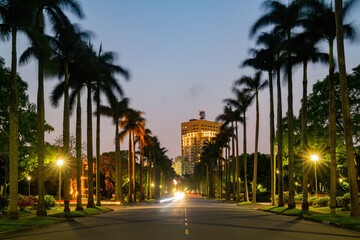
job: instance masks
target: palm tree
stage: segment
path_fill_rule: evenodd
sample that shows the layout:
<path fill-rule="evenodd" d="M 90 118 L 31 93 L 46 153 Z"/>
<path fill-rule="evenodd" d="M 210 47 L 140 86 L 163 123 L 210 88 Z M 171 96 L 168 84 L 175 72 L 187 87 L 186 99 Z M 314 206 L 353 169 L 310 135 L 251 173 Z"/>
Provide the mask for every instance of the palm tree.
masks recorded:
<path fill-rule="evenodd" d="M 121 138 L 127 133 L 129 137 L 129 148 L 128 163 L 129 185 L 129 203 L 133 200 L 136 202 L 136 186 L 135 163 L 135 133 L 140 135 L 144 133 L 144 125 L 145 119 L 141 116 L 143 113 L 139 111 L 133 109 L 129 109 L 129 110 L 125 116 L 124 120 L 120 123 L 123 130 L 120 134 Z M 132 197 L 132 192 L 134 195 L 134 200 Z M 132 175 L 132 181 L 130 180 Z"/>
<path fill-rule="evenodd" d="M 45 37 L 43 37 L 45 28 L 45 19 L 52 21 L 56 21 L 64 19 L 67 19 L 62 10 L 65 7 L 69 8 L 79 17 L 83 16 L 81 9 L 77 2 L 73 0 L 58 0 L 52 1 L 38 0 L 33 3 L 34 5 L 35 17 L 33 18 L 31 39 L 32 45 L 28 48 L 25 51 L 20 58 L 20 63 L 24 63 L 28 61 L 31 56 L 35 56 L 38 60 L 38 85 L 37 108 L 37 134 L 38 170 L 38 189 L 39 203 L 37 209 L 37 216 L 46 216 L 46 205 L 44 199 L 44 195 L 45 191 L 44 186 L 44 125 L 45 120 L 44 103 L 44 71 L 46 60 L 49 60 L 50 50 L 47 48 L 48 44 Z M 50 22 L 55 26 L 59 26 L 61 23 Z M 46 19 L 45 15 L 49 15 Z"/>
<path fill-rule="evenodd" d="M 247 139 L 246 128 L 247 130 L 246 123 L 246 112 L 248 108 L 251 104 L 254 98 L 246 93 L 240 91 L 235 87 L 234 86 L 233 91 L 236 97 L 237 98 L 228 100 L 229 103 L 236 108 L 240 115 L 242 114 L 242 116 L 240 116 L 243 126 L 243 153 L 244 175 L 245 195 L 245 201 L 249 201 L 248 185 L 247 176 Z"/>
<path fill-rule="evenodd" d="M 87 34 L 79 30 L 76 25 L 71 24 L 68 20 L 56 26 L 56 33 L 54 38 L 50 38 L 50 45 L 53 49 L 54 55 L 52 58 L 53 61 L 58 63 L 57 73 L 60 77 L 64 77 L 64 79 L 53 91 L 51 95 L 51 101 L 54 106 L 57 107 L 61 96 L 64 95 L 64 103 L 63 126 L 63 158 L 69 159 L 70 126 L 69 121 L 70 114 L 69 81 L 69 66 L 74 59 L 74 55 L 82 44 L 82 40 Z M 68 169 L 64 169 L 64 211 L 66 212 L 70 211 L 69 204 L 69 173 Z"/>
<path fill-rule="evenodd" d="M 256 72 L 253 78 L 249 76 L 244 76 L 235 82 L 235 86 L 240 85 L 242 85 L 246 87 L 242 90 L 246 93 L 251 93 L 251 95 L 255 98 L 256 104 L 256 121 L 255 136 L 254 169 L 253 177 L 252 196 L 252 202 L 255 203 L 256 201 L 256 197 L 257 177 L 257 173 L 258 151 L 258 147 L 259 125 L 259 108 L 258 93 L 262 90 L 268 85 L 268 81 L 262 81 L 261 78 L 261 72 Z"/>
<path fill-rule="evenodd" d="M 352 138 L 351 122 L 350 117 L 349 100 L 347 82 L 346 76 L 345 57 L 343 38 L 344 38 L 345 27 L 343 24 L 343 7 L 342 0 L 335 0 L 336 22 L 336 31 L 337 41 L 338 59 L 340 79 L 340 85 L 342 105 L 343 120 L 343 124 L 345 129 L 345 136 L 346 148 L 348 164 L 348 174 L 350 182 L 351 206 L 351 216 L 360 217 L 360 209 L 358 195 L 358 190 L 354 160 L 354 154 Z"/>
<path fill-rule="evenodd" d="M 100 45 L 98 60 L 99 64 L 97 69 L 98 75 L 96 76 L 96 80 L 94 84 L 95 92 L 94 97 L 96 104 L 97 109 L 100 109 L 101 100 L 100 96 L 102 92 L 109 100 L 115 95 L 114 90 L 122 96 L 122 90 L 115 77 L 115 74 L 120 74 L 127 79 L 129 78 L 129 73 L 125 69 L 120 66 L 114 64 L 115 54 L 111 52 L 102 52 L 102 45 Z M 101 205 L 100 198 L 100 111 L 97 111 L 96 116 L 96 192 L 97 200 L 96 205 L 99 206 Z"/>
<path fill-rule="evenodd" d="M 319 52 L 319 51 L 315 45 L 319 39 L 310 34 L 307 32 L 295 36 L 291 41 L 292 49 L 294 49 L 295 57 L 295 61 L 303 65 L 303 86 L 302 109 L 302 138 L 301 143 L 302 147 L 303 169 L 303 195 L 302 210 L 308 211 L 309 207 L 308 200 L 308 172 L 309 168 L 308 153 L 307 123 L 307 84 L 308 80 L 307 76 L 308 62 L 326 62 L 329 57 L 327 54 Z"/>
<path fill-rule="evenodd" d="M 125 98 L 121 100 L 114 99 L 110 101 L 110 107 L 101 105 L 99 110 L 101 114 L 113 118 L 113 121 L 115 125 L 115 166 L 116 178 L 115 185 L 116 201 L 118 201 L 123 202 L 122 187 L 122 169 L 120 153 L 120 138 L 119 127 L 120 123 L 119 120 L 126 116 L 128 110 L 129 100 L 128 98 Z"/>
<path fill-rule="evenodd" d="M 226 105 L 224 108 L 224 113 L 217 116 L 216 121 L 220 121 L 224 122 L 223 126 L 222 127 L 222 132 L 224 132 L 226 127 L 230 124 L 231 125 L 228 129 L 227 127 L 228 132 L 226 133 L 230 134 L 228 136 L 229 141 L 232 140 L 232 153 L 233 173 L 233 191 L 234 198 L 236 198 L 235 183 L 235 169 L 236 165 L 235 160 L 235 143 L 234 138 L 235 140 L 234 127 L 234 122 L 236 117 L 234 111 L 232 110 L 230 105 Z M 226 172 L 229 176 L 229 186 L 230 184 L 230 171 Z M 229 157 L 229 165 L 230 163 L 230 155 Z M 230 169 L 230 166 L 227 167 Z M 230 144 L 228 147 L 230 148 Z M 226 194 L 230 194 L 230 191 L 229 193 Z"/>
<path fill-rule="evenodd" d="M 147 146 L 152 144 L 152 140 L 151 135 L 150 137 L 151 131 L 148 129 L 140 129 L 142 130 L 138 136 L 139 141 L 140 145 L 140 201 L 142 201 L 145 199 L 144 192 L 144 179 L 143 172 L 144 166 L 145 150 Z"/>
<path fill-rule="evenodd" d="M 264 6 L 268 11 L 256 21 L 251 30 L 251 35 L 253 35 L 261 28 L 273 25 L 275 30 L 281 32 L 285 36 L 287 40 L 290 40 L 292 36 L 292 29 L 299 25 L 299 19 L 301 15 L 300 10 L 301 6 L 298 1 L 293 0 L 287 4 L 284 4 L 276 0 L 269 0 L 264 2 Z M 292 80 L 292 54 L 291 50 L 288 46 L 286 49 L 286 56 L 287 60 L 286 67 L 286 72 L 288 79 L 288 144 L 289 166 L 289 201 L 288 208 L 295 208 L 294 189 L 294 147 L 293 112 L 293 103 Z"/>
<path fill-rule="evenodd" d="M 307 21 L 304 21 L 304 26 L 311 35 L 319 38 L 324 39 L 328 42 L 329 50 L 329 127 L 330 149 L 330 163 L 331 161 L 330 170 L 331 181 L 330 188 L 330 207 L 332 214 L 335 214 L 336 202 L 336 136 L 335 96 L 334 77 L 334 69 L 335 69 L 333 53 L 333 44 L 336 37 L 336 31 L 335 12 L 332 6 L 332 2 L 330 5 L 324 1 L 318 0 L 313 0 L 304 2 L 308 9 Z M 353 39 L 355 38 L 354 30 L 350 23 L 343 26 L 345 38 Z M 354 1 L 347 1 L 346 5 L 343 8 L 344 15 L 346 16 Z"/>
<path fill-rule="evenodd" d="M 275 205 L 275 165 L 276 167 L 275 158 L 275 141 L 274 110 L 273 87 L 273 71 L 275 67 L 276 59 L 276 52 L 278 44 L 276 36 L 264 33 L 259 37 L 261 42 L 268 48 L 259 50 L 253 49 L 249 50 L 253 53 L 253 58 L 248 59 L 243 62 L 243 66 L 250 66 L 258 70 L 267 71 L 269 79 L 270 107 L 270 155 L 271 177 L 271 205 Z"/>
<path fill-rule="evenodd" d="M 0 24 L 0 38 L 3 40 L 11 39 L 11 71 L 10 76 L 11 86 L 10 91 L 9 122 L 9 168 L 10 174 L 9 173 L 10 196 L 9 219 L 18 219 L 17 205 L 18 185 L 18 154 L 19 156 L 18 148 L 19 144 L 18 137 L 18 97 L 16 80 L 17 62 L 17 46 L 16 48 L 17 40 L 17 32 L 23 32 L 28 35 L 30 24 L 32 20 L 34 9 L 33 5 L 29 1 L 23 0 L 5 0 L 0 2 L 0 17 L 2 21 Z"/>

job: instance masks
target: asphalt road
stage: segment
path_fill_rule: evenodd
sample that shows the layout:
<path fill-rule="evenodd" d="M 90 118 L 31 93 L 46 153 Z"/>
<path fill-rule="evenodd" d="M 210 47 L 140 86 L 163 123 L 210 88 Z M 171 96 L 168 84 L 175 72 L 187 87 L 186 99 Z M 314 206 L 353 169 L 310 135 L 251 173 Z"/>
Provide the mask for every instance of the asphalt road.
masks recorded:
<path fill-rule="evenodd" d="M 223 239 L 265 240 L 269 239 L 284 240 L 310 239 L 341 240 L 360 239 L 360 232 L 340 228 L 302 220 L 287 216 L 282 216 L 255 210 L 242 206 L 186 196 L 184 199 L 174 202 L 169 202 L 133 207 L 123 207 L 116 211 L 105 214 L 83 218 L 79 218 L 66 222 L 6 237 L 3 239 L 20 239 L 53 240 L 62 239 L 69 240 L 84 239 L 88 240 L 95 239 L 99 240 L 112 239 L 136 240 L 143 239 L 169 240 L 186 239 L 198 240 Z"/>

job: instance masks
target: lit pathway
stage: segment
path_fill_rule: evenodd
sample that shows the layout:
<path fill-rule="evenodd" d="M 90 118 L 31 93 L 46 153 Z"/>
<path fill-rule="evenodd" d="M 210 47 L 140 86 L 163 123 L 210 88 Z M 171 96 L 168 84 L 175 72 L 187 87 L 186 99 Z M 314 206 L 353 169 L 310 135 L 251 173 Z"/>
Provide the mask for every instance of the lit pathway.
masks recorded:
<path fill-rule="evenodd" d="M 185 199 L 174 202 L 167 202 L 135 207 L 123 207 L 117 211 L 85 218 L 78 218 L 71 221 L 6 237 L 5 239 L 40 239 L 53 240 L 62 239 L 69 240 L 84 239 L 88 240 L 93 239 L 101 240 L 112 239 L 122 239 L 126 240 L 137 239 L 148 239 L 165 240 L 190 239 L 195 240 L 224 239 L 265 240 L 270 239 L 283 240 L 288 239 L 292 240 L 303 239 L 309 240 L 313 239 L 322 240 L 340 240 L 360 239 L 360 233 L 349 230 L 302 220 L 298 220 L 294 217 L 276 215 L 230 204 L 190 197 L 185 197 Z"/>

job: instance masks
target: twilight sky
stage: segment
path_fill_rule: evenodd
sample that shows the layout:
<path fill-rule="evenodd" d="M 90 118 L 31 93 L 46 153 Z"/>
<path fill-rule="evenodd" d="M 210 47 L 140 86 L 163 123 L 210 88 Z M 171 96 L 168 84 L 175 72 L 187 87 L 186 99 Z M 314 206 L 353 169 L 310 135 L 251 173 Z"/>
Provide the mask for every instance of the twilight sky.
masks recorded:
<path fill-rule="evenodd" d="M 85 30 L 90 30 L 96 34 L 92 40 L 96 49 L 102 41 L 104 50 L 118 53 L 118 63 L 129 70 L 131 74 L 131 81 L 125 82 L 120 76 L 119 79 L 127 97 L 131 98 L 131 107 L 145 112 L 147 127 L 151 129 L 154 135 L 158 136 L 163 147 L 167 147 L 169 157 L 173 158 L 181 154 L 180 148 L 181 144 L 180 123 L 198 117 L 199 110 L 203 107 L 206 112 L 206 119 L 213 121 L 223 110 L 223 99 L 232 97 L 231 88 L 234 81 L 244 75 L 253 75 L 254 71 L 249 68 L 238 68 L 243 60 L 249 57 L 248 52 L 249 47 L 254 47 L 254 40 L 248 38 L 250 27 L 264 11 L 261 7 L 262 0 L 196 0 L 108 0 L 104 1 L 92 0 L 80 0 L 86 18 L 82 20 L 70 17 Z M 58 79 L 47 79 L 45 85 L 46 121 L 54 127 L 56 131 L 46 135 L 46 141 L 51 142 L 62 133 L 62 104 L 57 108 L 50 106 L 49 95 Z M 269 153 L 269 96 L 267 88 L 260 95 L 260 133 L 259 152 Z M 36 102 L 37 81 L 36 60 L 27 65 L 18 67 L 18 71 L 24 80 L 29 83 L 29 93 L 31 102 Z M 114 151 L 114 126 L 109 119 L 101 118 L 101 152 Z M 360 64 L 360 49 L 359 40 L 352 43 L 346 42 L 347 71 Z M 301 78 L 302 72 L 300 66 L 294 68 L 294 113 L 298 115 L 301 97 Z M 328 70 L 327 66 L 317 64 L 309 66 L 309 92 L 311 92 L 312 84 L 326 76 Z M 248 152 L 254 151 L 254 138 L 255 110 L 253 105 L 248 112 Z M 6 66 L 10 66 L 10 43 L 0 43 L 0 55 L 6 59 Z M 86 100 L 84 91 L 83 103 L 83 141 L 86 141 Z M 350 19 L 359 30 L 360 16 L 355 14 L 360 8 L 359 3 L 352 12 Z M 24 36 L 20 35 L 18 45 L 18 55 L 24 51 L 28 43 Z M 287 86 L 283 82 L 283 115 L 287 109 Z M 75 116 L 71 116 L 71 131 L 75 136 Z M 127 150 L 127 145 L 125 141 L 121 147 Z M 321 50 L 327 51 L 326 43 Z M 240 152 L 242 152 L 242 141 L 240 141 Z"/>

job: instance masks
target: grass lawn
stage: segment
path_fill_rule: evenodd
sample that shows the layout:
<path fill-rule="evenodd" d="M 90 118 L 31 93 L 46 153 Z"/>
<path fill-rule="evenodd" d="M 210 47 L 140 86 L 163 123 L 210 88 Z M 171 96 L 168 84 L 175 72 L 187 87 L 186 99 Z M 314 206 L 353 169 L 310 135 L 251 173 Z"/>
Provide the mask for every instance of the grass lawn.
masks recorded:
<path fill-rule="evenodd" d="M 60 212 L 48 215 L 52 217 L 63 218 L 69 218 L 80 217 L 84 217 L 90 215 L 91 215 L 113 211 L 112 209 L 105 207 L 97 206 L 94 208 L 84 208 L 84 210 L 82 211 Z"/>
<path fill-rule="evenodd" d="M 0 232 L 2 232 L 23 228 L 47 224 L 55 223 L 64 221 L 64 219 L 62 219 L 54 217 L 22 217 L 24 218 L 20 218 L 17 220 L 10 220 L 8 219 L 0 221 Z"/>
<path fill-rule="evenodd" d="M 341 209 L 336 209 L 337 213 L 341 213 L 339 214 L 333 215 L 329 213 L 327 213 L 331 210 L 327 207 L 314 207 L 316 208 L 311 207 L 308 213 L 305 215 L 305 219 L 315 220 L 320 221 L 325 221 L 333 223 L 335 223 L 342 226 L 359 228 L 360 230 L 360 217 L 350 217 L 348 211 L 341 211 Z M 286 215 L 298 216 L 303 214 L 302 210 L 298 208 L 293 209 L 289 209 L 286 207 L 266 206 L 259 209 L 263 210 Z"/>
<path fill-rule="evenodd" d="M 306 218 L 322 221 L 327 221 L 339 224 L 339 225 L 360 228 L 360 218 L 358 217 L 352 217 L 347 215 L 339 214 L 334 215 L 328 214 L 312 214 L 314 215 L 310 215 Z"/>

